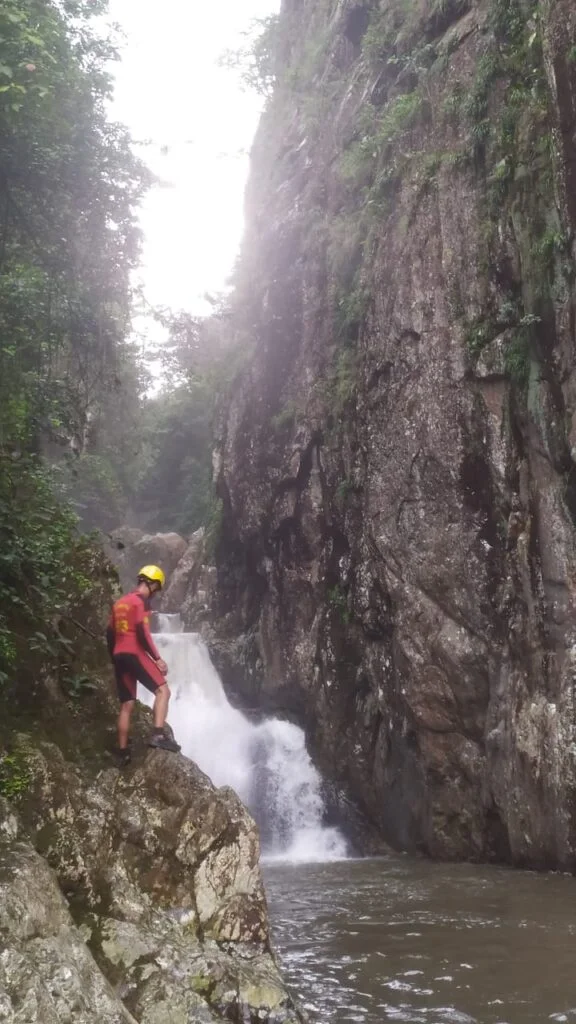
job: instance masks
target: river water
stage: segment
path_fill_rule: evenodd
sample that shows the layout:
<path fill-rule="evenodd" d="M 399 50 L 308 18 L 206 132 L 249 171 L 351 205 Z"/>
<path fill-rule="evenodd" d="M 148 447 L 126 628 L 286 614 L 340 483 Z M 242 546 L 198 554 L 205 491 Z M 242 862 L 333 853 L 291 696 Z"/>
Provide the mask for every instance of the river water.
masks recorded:
<path fill-rule="evenodd" d="M 400 857 L 371 860 L 346 860 L 346 842 L 337 830 L 325 827 L 321 780 L 308 755 L 303 732 L 292 724 L 273 718 L 255 724 L 230 705 L 205 645 L 197 634 L 183 632 L 178 616 L 160 616 L 161 633 L 156 639 L 168 664 L 172 693 L 170 720 L 184 753 L 196 760 L 217 785 L 232 785 L 254 813 L 260 827 L 275 948 L 279 951 L 286 979 L 309 1012 L 312 1024 L 371 1024 L 394 1021 L 416 1024 L 533 1024 L 550 1021 L 576 1023 L 576 879 L 465 865 L 441 865 Z"/>
<path fill-rule="evenodd" d="M 309 865 L 267 864 L 265 874 L 275 943 L 286 980 L 306 1008 L 314 1024 L 374 1024 L 390 1020 L 418 1024 L 532 1024 L 549 1021 L 576 1022 L 576 879 L 557 875 L 540 875 L 497 868 L 462 865 L 441 865 L 400 857 Z"/>

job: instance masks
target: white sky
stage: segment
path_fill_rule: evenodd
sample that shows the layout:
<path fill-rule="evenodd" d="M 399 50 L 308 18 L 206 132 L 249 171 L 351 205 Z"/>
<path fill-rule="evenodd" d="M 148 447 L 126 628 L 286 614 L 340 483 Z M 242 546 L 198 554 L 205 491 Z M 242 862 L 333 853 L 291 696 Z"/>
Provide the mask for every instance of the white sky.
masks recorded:
<path fill-rule="evenodd" d="M 242 46 L 242 34 L 252 20 L 278 11 L 279 0 L 167 0 L 110 0 L 110 17 L 120 25 L 126 38 L 120 64 L 115 66 L 116 90 L 112 116 L 126 124 L 136 140 L 150 140 L 151 144 L 136 149 L 166 186 L 153 189 L 144 202 L 140 221 L 145 235 L 142 272 L 139 273 L 149 303 L 203 314 L 210 311 L 202 295 L 223 290 L 233 265 L 243 228 L 243 196 L 248 166 L 247 156 L 260 114 L 261 100 L 257 94 L 240 90 L 236 74 L 216 65 L 222 51 Z"/>

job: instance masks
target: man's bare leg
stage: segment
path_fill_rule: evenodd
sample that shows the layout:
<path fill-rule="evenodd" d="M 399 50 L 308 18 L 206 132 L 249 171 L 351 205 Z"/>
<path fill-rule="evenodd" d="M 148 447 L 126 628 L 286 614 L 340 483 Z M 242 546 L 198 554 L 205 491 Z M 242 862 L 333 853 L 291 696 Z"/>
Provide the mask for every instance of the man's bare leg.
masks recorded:
<path fill-rule="evenodd" d="M 155 729 L 163 729 L 167 718 L 168 708 L 171 692 L 168 685 L 164 683 L 156 692 L 153 709 L 154 723 Z"/>
<path fill-rule="evenodd" d="M 128 741 L 131 717 L 134 707 L 136 701 L 132 700 L 121 704 L 120 712 L 118 718 L 118 745 L 120 750 L 125 750 L 128 746 Z"/>
<path fill-rule="evenodd" d="M 170 691 L 168 685 L 164 684 L 158 688 L 156 692 L 153 710 L 154 718 L 154 730 L 148 745 L 158 748 L 175 752 L 180 752 L 180 746 L 176 743 L 170 730 L 169 736 L 164 732 L 170 697 Z"/>

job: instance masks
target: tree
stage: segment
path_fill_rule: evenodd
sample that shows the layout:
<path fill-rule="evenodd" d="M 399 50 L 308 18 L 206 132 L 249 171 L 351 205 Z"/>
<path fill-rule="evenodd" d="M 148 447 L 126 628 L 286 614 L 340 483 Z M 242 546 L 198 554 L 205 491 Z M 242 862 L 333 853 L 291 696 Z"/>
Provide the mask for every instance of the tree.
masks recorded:
<path fill-rule="evenodd" d="M 66 442 L 79 452 L 85 448 L 88 431 L 101 412 L 101 397 L 117 386 L 119 355 L 128 327 L 130 308 L 129 274 L 137 259 L 139 242 L 134 209 L 150 179 L 132 153 L 125 130 L 107 120 L 105 106 L 111 85 L 103 67 L 112 54 L 110 44 L 89 29 L 88 15 L 102 10 L 102 4 L 48 3 L 43 0 L 6 0 L 0 14 L 0 123 L 0 444 L 39 448 L 46 437 Z"/>
<path fill-rule="evenodd" d="M 267 98 L 272 95 L 277 75 L 277 48 L 279 25 L 279 16 L 274 14 L 267 17 L 253 20 L 248 30 L 244 34 L 245 44 L 236 50 L 225 50 L 220 59 L 220 65 L 236 72 L 244 86 Z"/>
<path fill-rule="evenodd" d="M 121 465 L 130 463 L 125 452 L 138 395 L 139 367 L 127 339 L 130 317 L 130 271 L 137 261 L 139 244 L 135 208 L 150 178 L 132 152 L 126 130 L 108 120 L 105 106 L 111 87 L 105 68 L 114 51 L 109 40 L 101 37 L 92 18 L 106 7 L 98 0 L 3 0 L 0 6 L 0 577 L 0 684 L 14 682 L 26 663 L 28 682 L 50 666 L 61 671 L 70 643 L 64 624 L 82 607 L 98 585 L 100 555 L 92 543 L 78 534 L 74 512 L 54 496 L 54 484 L 64 477 L 62 453 L 79 469 L 70 472 L 61 489 L 71 495 L 74 483 L 92 497 L 91 514 L 109 487 L 124 486 Z"/>
<path fill-rule="evenodd" d="M 215 374 L 223 353 L 219 335 L 213 327 L 219 318 L 198 319 L 185 312 L 171 313 L 162 309 L 155 314 L 168 332 L 168 340 L 157 353 L 162 363 L 164 383 L 160 393 L 142 405 L 142 436 L 145 454 L 141 464 L 141 479 L 133 516 L 144 528 L 162 530 L 169 529 L 188 534 L 207 522 L 213 506 L 212 473 L 213 422 L 218 388 Z"/>

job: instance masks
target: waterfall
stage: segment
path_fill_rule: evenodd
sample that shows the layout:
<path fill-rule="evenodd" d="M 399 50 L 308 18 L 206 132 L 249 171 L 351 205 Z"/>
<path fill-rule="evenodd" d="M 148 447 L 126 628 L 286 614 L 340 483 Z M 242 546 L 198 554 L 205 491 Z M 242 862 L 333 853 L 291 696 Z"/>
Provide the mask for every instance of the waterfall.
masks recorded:
<path fill-rule="evenodd" d="M 259 825 L 264 857 L 303 861 L 323 861 L 346 857 L 346 844 L 338 829 L 323 826 L 324 807 L 321 792 L 321 780 L 308 755 L 302 730 L 293 724 L 275 718 L 255 723 L 229 704 L 221 680 L 212 663 L 206 646 L 198 634 L 183 632 L 179 615 L 159 615 L 160 633 L 155 635 L 155 641 L 169 669 L 168 680 L 172 694 L 168 719 L 184 754 L 195 760 L 216 786 L 230 785 L 251 811 Z M 145 703 L 151 704 L 151 695 L 139 686 L 139 696 Z"/>

